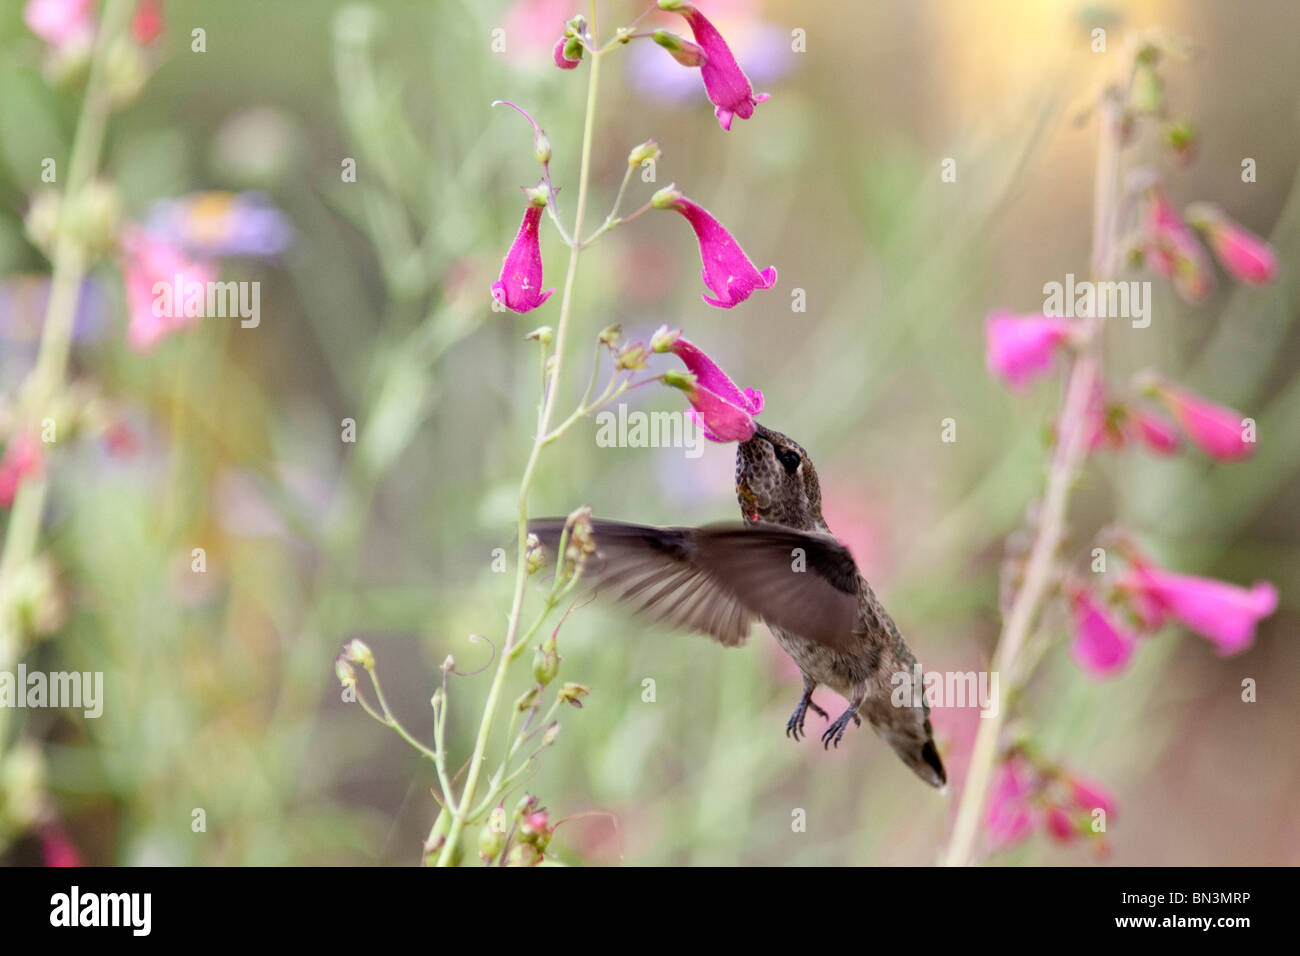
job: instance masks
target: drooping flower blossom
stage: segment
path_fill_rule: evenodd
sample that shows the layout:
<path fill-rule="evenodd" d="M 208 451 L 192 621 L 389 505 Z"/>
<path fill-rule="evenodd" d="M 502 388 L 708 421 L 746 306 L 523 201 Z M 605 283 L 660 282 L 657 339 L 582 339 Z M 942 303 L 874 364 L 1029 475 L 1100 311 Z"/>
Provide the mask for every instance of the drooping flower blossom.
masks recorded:
<path fill-rule="evenodd" d="M 34 434 L 22 430 L 11 438 L 0 461 L 0 507 L 7 508 L 11 506 L 19 488 L 26 478 L 39 473 L 43 465 L 43 455 L 40 442 Z"/>
<path fill-rule="evenodd" d="M 554 288 L 542 292 L 543 278 L 539 231 L 542 212 L 546 204 L 544 186 L 532 191 L 525 190 L 530 199 L 518 232 L 505 258 L 499 279 L 491 287 L 493 298 L 514 312 L 525 313 L 542 305 L 554 292 Z"/>
<path fill-rule="evenodd" d="M 1169 454 L 1176 450 L 1179 444 L 1179 436 L 1173 425 L 1160 415 L 1143 405 L 1138 404 L 1131 410 L 1130 417 L 1136 432 L 1149 449 L 1160 454 Z"/>
<path fill-rule="evenodd" d="M 1132 657 L 1137 641 L 1136 635 L 1119 626 L 1091 592 L 1080 588 L 1071 595 L 1071 606 L 1074 628 L 1071 653 L 1078 664 L 1093 677 L 1102 678 L 1110 677 L 1124 669 Z"/>
<path fill-rule="evenodd" d="M 680 335 L 680 331 L 662 326 L 651 340 L 651 350 L 659 353 L 670 352 L 678 356 L 686 366 L 689 373 L 671 372 L 664 374 L 665 383 L 681 389 L 686 395 L 692 406 L 688 414 L 702 429 L 704 436 L 714 442 L 744 442 L 752 437 L 756 429 L 753 418 L 763 410 L 764 402 L 761 392 L 752 388 L 741 390 L 704 352 Z"/>
<path fill-rule="evenodd" d="M 1209 401 L 1185 389 L 1167 382 L 1160 382 L 1151 389 L 1165 403 L 1185 434 L 1206 453 L 1217 460 L 1230 461 L 1247 458 L 1255 452 L 1255 442 L 1246 439 L 1247 429 L 1244 417 L 1237 411 Z"/>
<path fill-rule="evenodd" d="M 778 278 L 775 267 L 768 267 L 760 272 L 731 235 L 708 211 L 669 186 L 652 196 L 652 206 L 661 209 L 675 209 L 686 218 L 697 236 L 702 264 L 702 279 L 715 297 L 702 294 L 704 302 L 719 308 L 731 308 L 746 300 L 755 290 L 772 288 Z"/>
<path fill-rule="evenodd" d="M 1121 583 L 1121 588 L 1133 596 L 1147 624 L 1157 627 L 1169 616 L 1212 642 L 1220 654 L 1227 655 L 1243 650 L 1253 642 L 1258 623 L 1276 610 L 1278 599 L 1277 589 L 1269 582 L 1261 581 L 1248 588 L 1213 579 L 1173 573 L 1139 560 L 1131 566 Z"/>
<path fill-rule="evenodd" d="M 986 814 L 986 825 L 996 850 L 1024 841 L 1034 830 L 1033 814 L 1028 800 L 1034 785 L 1032 768 L 1017 755 L 1012 755 L 998 766 L 990 789 L 989 802 Z"/>
<path fill-rule="evenodd" d="M 1069 338 L 1073 324 L 1068 319 L 1033 315 L 1019 316 L 1000 310 L 989 314 L 985 323 L 986 345 L 986 361 L 989 371 L 1017 390 L 1024 390 L 1035 375 L 1045 373 L 1050 369 L 1056 349 Z"/>
<path fill-rule="evenodd" d="M 715 114 L 723 130 L 730 130 L 734 116 L 746 120 L 752 116 L 756 105 L 769 99 L 768 94 L 755 94 L 748 78 L 737 62 L 729 46 L 714 26 L 697 8 L 683 0 L 659 0 L 660 9 L 678 13 L 686 19 L 703 54 L 699 67 L 708 97 L 715 107 Z"/>
<path fill-rule="evenodd" d="M 1198 303 L 1208 297 L 1214 286 L 1213 275 L 1208 256 L 1196 236 L 1159 187 L 1148 188 L 1145 216 L 1146 234 L 1145 258 L 1157 273 L 1171 280 L 1177 293 L 1189 302 Z"/>
<path fill-rule="evenodd" d="M 87 49 L 92 45 L 96 25 L 95 10 L 95 0 L 28 0 L 23 12 L 24 21 L 32 33 L 56 50 Z"/>
<path fill-rule="evenodd" d="M 128 343 L 137 352 L 148 352 L 167 335 L 196 322 L 203 313 L 187 308 L 187 292 L 196 282 L 204 288 L 218 276 L 215 262 L 190 257 L 173 242 L 158 237 L 145 228 L 134 226 L 127 229 L 122 239 L 123 271 L 129 320 Z"/>
<path fill-rule="evenodd" d="M 245 256 L 266 257 L 281 254 L 292 241 L 293 229 L 287 216 L 262 193 L 235 193 L 210 191 L 157 201 L 151 209 L 147 221 L 148 229 L 157 237 L 174 242 L 191 255 L 202 257 Z"/>
<path fill-rule="evenodd" d="M 143 46 L 149 46 L 156 40 L 163 30 L 165 22 L 163 7 L 161 0 L 138 0 L 131 20 L 130 31 L 135 42 Z"/>
<path fill-rule="evenodd" d="M 1187 209 L 1187 219 L 1205 234 L 1217 258 L 1226 271 L 1240 281 L 1255 284 L 1269 283 L 1276 278 L 1278 267 L 1276 254 L 1269 244 L 1229 218 L 1216 206 L 1206 203 L 1196 203 Z"/>
<path fill-rule="evenodd" d="M 1178 448 L 1179 436 L 1173 424 L 1140 401 L 1125 402 L 1114 400 L 1108 396 L 1100 383 L 1096 383 L 1093 395 L 1085 412 L 1084 425 L 1087 435 L 1087 447 L 1090 452 L 1105 449 L 1119 450 L 1131 440 L 1138 440 L 1156 454 L 1170 454 Z"/>

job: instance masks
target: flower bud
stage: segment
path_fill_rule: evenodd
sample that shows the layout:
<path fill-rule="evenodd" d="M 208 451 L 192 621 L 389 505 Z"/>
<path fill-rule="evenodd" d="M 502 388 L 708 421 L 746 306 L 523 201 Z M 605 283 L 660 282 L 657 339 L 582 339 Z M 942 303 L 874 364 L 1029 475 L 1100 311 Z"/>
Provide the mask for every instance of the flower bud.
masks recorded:
<path fill-rule="evenodd" d="M 613 324 L 606 327 L 598 336 L 598 342 L 612 349 L 616 345 L 620 338 L 622 330 L 620 324 Z"/>
<path fill-rule="evenodd" d="M 569 703 L 580 710 L 582 706 L 580 698 L 588 695 L 590 690 L 588 686 L 576 683 L 568 682 L 563 685 L 558 695 L 559 700 Z"/>
<path fill-rule="evenodd" d="M 1199 144 L 1199 134 L 1194 124 L 1188 120 L 1180 120 L 1169 125 L 1164 131 L 1164 141 L 1179 162 L 1183 164 L 1189 163 L 1195 158 Z"/>
<path fill-rule="evenodd" d="M 493 821 L 489 819 L 488 823 L 484 825 L 480 832 L 478 840 L 478 854 L 485 863 L 490 863 L 498 857 L 504 848 L 506 839 L 505 830 L 494 827 Z"/>
<path fill-rule="evenodd" d="M 548 816 L 545 810 L 537 810 L 528 814 L 520 821 L 517 832 L 521 842 L 536 844 L 540 836 L 548 830 Z"/>
<path fill-rule="evenodd" d="M 671 369 L 663 373 L 661 379 L 665 385 L 679 389 L 689 394 L 695 391 L 697 384 L 696 376 L 692 373 L 676 369 Z"/>
<path fill-rule="evenodd" d="M 552 156 L 552 147 L 549 139 L 543 131 L 539 129 L 535 135 L 534 144 L 534 156 L 537 161 L 543 165 L 548 164 Z"/>
<path fill-rule="evenodd" d="M 542 747 L 551 746 L 557 738 L 560 731 L 560 725 L 558 721 L 553 721 L 543 733 L 542 742 Z"/>
<path fill-rule="evenodd" d="M 530 534 L 527 540 L 526 565 L 526 573 L 531 575 L 546 565 L 546 554 L 536 535 Z"/>
<path fill-rule="evenodd" d="M 341 657 L 335 660 L 335 673 L 342 686 L 355 688 L 357 679 L 355 670 L 349 662 Z"/>
<path fill-rule="evenodd" d="M 575 69 L 580 63 L 584 48 L 581 42 L 576 38 L 560 38 L 553 47 L 553 61 L 558 68 L 566 70 Z"/>
<path fill-rule="evenodd" d="M 34 196 L 24 222 L 26 233 L 33 244 L 45 254 L 47 258 L 52 259 L 59 222 L 62 203 L 62 194 L 55 189 L 46 189 Z"/>
<path fill-rule="evenodd" d="M 656 29 L 652 34 L 652 40 L 669 52 L 679 64 L 689 67 L 699 67 L 706 61 L 707 57 L 703 49 L 698 45 L 670 31 L 663 29 Z"/>
<path fill-rule="evenodd" d="M 454 671 L 455 667 L 455 660 L 453 655 L 448 654 L 441 666 L 442 673 L 450 673 Z"/>
<path fill-rule="evenodd" d="M 359 639 L 354 638 L 345 645 L 344 654 L 347 660 L 353 663 L 358 664 L 368 671 L 373 670 L 375 663 L 373 655 L 368 646 Z"/>
<path fill-rule="evenodd" d="M 525 340 L 530 340 L 539 341 L 543 346 L 548 346 L 552 343 L 554 330 L 549 326 L 542 326 L 525 335 Z"/>
<path fill-rule="evenodd" d="M 676 202 L 683 198 L 683 193 L 676 188 L 675 184 L 671 184 L 654 193 L 651 198 L 651 206 L 656 209 L 668 209 L 673 208 Z"/>
<path fill-rule="evenodd" d="M 656 140 L 650 139 L 636 147 L 628 154 L 628 166 L 634 168 L 638 167 L 649 161 L 657 161 L 661 155 L 661 150 Z"/>
<path fill-rule="evenodd" d="M 533 664 L 533 675 L 540 686 L 545 687 L 556 677 L 561 659 L 557 652 L 555 635 L 553 634 L 545 641 L 539 645 L 535 653 Z"/>
<path fill-rule="evenodd" d="M 533 812 L 537 807 L 539 802 L 537 796 L 525 792 L 515 806 L 514 817 L 516 821 L 520 821 L 529 813 Z"/>
<path fill-rule="evenodd" d="M 533 706 L 537 699 L 542 688 L 540 686 L 534 685 L 517 699 L 515 705 L 516 710 L 520 712 L 526 711 Z"/>
<path fill-rule="evenodd" d="M 664 353 L 669 351 L 681 335 L 681 329 L 670 329 L 666 324 L 660 326 L 651 337 L 650 344 L 651 351 L 655 353 Z"/>
<path fill-rule="evenodd" d="M 510 867 L 529 867 L 537 865 L 541 859 L 541 854 L 537 848 L 531 844 L 525 843 L 518 843 L 513 846 L 507 858 L 506 865 Z"/>
<path fill-rule="evenodd" d="M 646 363 L 650 353 L 646 346 L 642 343 L 629 343 L 619 352 L 616 364 L 616 369 L 623 370 L 636 370 L 646 368 Z"/>
<path fill-rule="evenodd" d="M 1131 99 L 1133 107 L 1138 113 L 1158 114 L 1163 113 L 1165 102 L 1163 83 L 1156 71 L 1148 65 L 1139 65 L 1134 75 Z"/>

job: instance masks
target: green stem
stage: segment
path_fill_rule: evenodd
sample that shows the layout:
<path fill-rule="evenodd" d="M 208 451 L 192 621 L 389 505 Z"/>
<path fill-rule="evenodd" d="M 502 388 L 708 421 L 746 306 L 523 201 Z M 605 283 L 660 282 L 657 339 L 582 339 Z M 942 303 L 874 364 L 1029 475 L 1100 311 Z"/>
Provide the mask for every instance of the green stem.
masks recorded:
<path fill-rule="evenodd" d="M 554 359 L 544 405 L 521 482 L 518 501 L 518 542 L 515 585 L 506 638 L 484 709 L 469 766 L 466 781 L 437 861 L 438 866 L 449 866 L 455 858 L 463 829 L 469 819 L 480 777 L 486 749 L 519 631 L 527 582 L 528 495 L 541 451 L 544 447 L 557 400 L 581 246 L 575 243 L 570 246 L 569 264 L 564 283 L 559 317 L 556 330 Z M 594 54 L 590 59 L 588 86 L 579 172 L 578 198 L 572 235 L 580 236 L 587 202 L 599 74 L 600 57 Z M 591 13 L 591 29 L 594 38 L 596 32 L 595 5 L 593 1 Z"/>

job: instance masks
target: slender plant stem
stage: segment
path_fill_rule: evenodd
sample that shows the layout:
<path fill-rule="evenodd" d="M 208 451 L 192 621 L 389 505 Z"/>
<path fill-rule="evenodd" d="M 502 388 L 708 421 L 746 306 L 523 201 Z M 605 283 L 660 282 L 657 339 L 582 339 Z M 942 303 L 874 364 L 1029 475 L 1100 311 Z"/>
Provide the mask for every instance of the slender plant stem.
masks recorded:
<path fill-rule="evenodd" d="M 1070 493 L 1087 451 L 1086 415 L 1100 371 L 1100 320 L 1084 319 L 1080 349 L 1072 365 L 1057 433 L 1058 441 L 1049 470 L 1046 491 L 1022 583 L 1007 614 L 991 667 L 1008 678 L 1011 684 L 1029 675 L 1018 673 L 1021 652 L 1052 588 L 1054 560 L 1065 532 Z M 958 866 L 971 864 L 986 797 L 997 756 L 998 743 L 1007 708 L 1001 706 L 992 717 L 981 720 L 951 836 L 942 861 L 945 865 Z M 1108 92 L 1103 99 L 1095 180 L 1092 269 L 1095 280 L 1111 273 L 1118 192 L 1120 100 Z"/>
<path fill-rule="evenodd" d="M 559 317 L 556 328 L 554 361 L 537 429 L 521 482 L 518 501 L 518 543 L 515 586 L 506 638 L 484 708 L 464 788 L 454 808 L 451 823 L 437 860 L 439 866 L 451 865 L 455 861 L 462 832 L 471 815 L 488 741 L 519 632 L 527 581 L 528 496 L 540 454 L 544 447 L 558 397 L 567 332 L 572 312 L 572 304 L 581 246 L 575 241 L 570 246 L 569 263 L 564 283 Z M 591 55 L 578 181 L 578 196 L 572 236 L 581 235 L 587 202 L 600 64 L 600 55 Z M 596 37 L 595 2 L 591 6 L 591 32 Z"/>

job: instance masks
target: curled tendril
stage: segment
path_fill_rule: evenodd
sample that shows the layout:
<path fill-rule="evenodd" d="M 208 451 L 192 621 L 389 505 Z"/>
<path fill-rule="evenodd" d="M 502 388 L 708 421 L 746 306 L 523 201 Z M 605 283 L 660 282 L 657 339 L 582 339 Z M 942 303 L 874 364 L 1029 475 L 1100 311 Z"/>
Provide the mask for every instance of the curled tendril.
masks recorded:
<path fill-rule="evenodd" d="M 469 639 L 470 643 L 479 642 L 483 642 L 488 644 L 491 649 L 491 654 L 488 661 L 477 669 L 471 671 L 465 672 L 458 671 L 453 667 L 450 672 L 452 675 L 460 677 L 469 677 L 476 676 L 489 668 L 495 659 L 496 655 L 496 648 L 494 643 L 485 636 L 477 634 L 470 634 Z"/>

